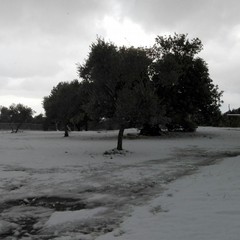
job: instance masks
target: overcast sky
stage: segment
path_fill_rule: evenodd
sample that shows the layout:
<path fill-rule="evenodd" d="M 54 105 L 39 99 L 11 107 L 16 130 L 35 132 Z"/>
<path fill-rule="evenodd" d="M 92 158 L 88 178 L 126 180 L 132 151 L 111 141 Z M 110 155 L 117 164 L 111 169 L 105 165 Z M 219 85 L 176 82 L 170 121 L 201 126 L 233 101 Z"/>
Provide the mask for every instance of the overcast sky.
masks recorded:
<path fill-rule="evenodd" d="M 167 35 L 177 33 L 188 33 L 190 38 L 199 37 L 205 47 L 200 56 L 209 64 L 210 76 L 218 87 L 224 91 L 222 111 L 228 110 L 228 104 L 233 108 L 240 108 L 240 1 L 236 0 L 101 0 L 0 0 L 0 105 L 8 106 L 12 103 L 22 103 L 31 107 L 38 113 L 44 113 L 42 106 L 42 98 L 50 94 L 51 89 L 61 81 L 69 81 L 78 78 L 76 64 L 83 63 L 89 51 L 89 45 L 99 36 L 112 41 L 117 45 L 136 46 L 152 46 L 157 35 Z"/>

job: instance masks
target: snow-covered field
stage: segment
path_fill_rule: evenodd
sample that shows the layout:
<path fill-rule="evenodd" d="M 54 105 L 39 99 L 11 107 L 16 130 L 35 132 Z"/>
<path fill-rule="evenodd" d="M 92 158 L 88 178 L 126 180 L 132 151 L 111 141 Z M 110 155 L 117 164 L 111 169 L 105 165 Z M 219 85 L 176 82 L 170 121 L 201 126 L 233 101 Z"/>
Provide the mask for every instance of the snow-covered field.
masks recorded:
<path fill-rule="evenodd" d="M 116 144 L 117 131 L 85 132 L 73 132 L 69 138 L 63 138 L 61 132 L 25 132 L 14 134 L 0 131 L 0 239 L 21 239 L 30 240 L 41 239 L 68 240 L 108 240 L 112 239 L 133 240 L 169 240 L 180 239 L 189 240 L 203 239 L 232 240 L 239 239 L 240 231 L 240 129 L 199 128 L 196 133 L 167 135 L 159 137 L 139 137 L 136 130 L 130 129 L 125 134 L 123 154 L 102 154 L 107 150 L 113 149 Z"/>

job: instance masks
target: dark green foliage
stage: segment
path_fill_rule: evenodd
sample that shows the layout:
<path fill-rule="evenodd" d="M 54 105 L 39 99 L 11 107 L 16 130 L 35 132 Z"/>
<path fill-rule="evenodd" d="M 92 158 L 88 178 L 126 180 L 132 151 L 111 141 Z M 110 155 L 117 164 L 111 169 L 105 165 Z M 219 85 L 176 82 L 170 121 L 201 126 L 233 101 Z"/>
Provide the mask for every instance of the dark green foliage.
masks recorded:
<path fill-rule="evenodd" d="M 155 59 L 162 59 L 162 57 L 168 55 L 168 54 L 172 54 L 177 57 L 188 57 L 192 58 L 197 54 L 203 49 L 203 46 L 200 39 L 196 38 L 195 38 L 190 41 L 189 40 L 187 34 L 176 34 L 176 32 L 173 36 L 169 35 L 170 36 L 159 36 L 155 39 L 156 43 L 155 44 L 151 50 L 152 57 Z"/>
<path fill-rule="evenodd" d="M 1 110 L 1 122 L 11 123 L 10 124 L 10 126 L 12 130 L 12 133 L 17 133 L 22 125 L 24 123 L 32 120 L 32 116 L 34 112 L 30 107 L 25 106 L 22 104 L 12 104 L 9 108 L 5 107 L 2 107 Z"/>
<path fill-rule="evenodd" d="M 158 136 L 161 132 L 160 125 L 165 124 L 169 131 L 194 131 L 199 124 L 208 125 L 217 125 L 221 118 L 220 108 L 222 94 L 209 76 L 208 66 L 204 60 L 196 55 L 203 49 L 201 41 L 197 38 L 189 40 L 187 34 L 176 34 L 172 36 L 156 37 L 156 42 L 152 48 L 148 49 L 129 47 L 118 47 L 111 43 L 99 38 L 90 47 L 90 52 L 86 60 L 78 69 L 79 75 L 82 79 L 81 84 L 76 80 L 69 83 L 63 82 L 54 87 L 49 96 L 44 98 L 43 104 L 45 109 L 47 118 L 65 126 L 65 135 L 68 135 L 67 127 L 81 129 L 83 124 L 87 130 L 87 123 L 90 118 L 96 122 L 110 122 L 118 125 L 119 131 L 117 149 L 121 150 L 124 129 L 131 127 L 143 128 L 142 133 Z"/>
<path fill-rule="evenodd" d="M 219 125 L 225 127 L 240 127 L 240 108 L 236 109 L 230 110 L 228 112 L 224 113 L 221 119 L 221 121 Z"/>
<path fill-rule="evenodd" d="M 92 44 L 89 56 L 84 65 L 79 67 L 79 74 L 84 80 L 90 84 L 91 88 L 91 99 L 87 107 L 89 113 L 94 119 L 110 118 L 115 120 L 119 125 L 118 150 L 122 150 L 122 137 L 124 129 L 123 128 L 141 126 L 144 122 L 155 123 L 159 120 L 160 111 L 160 107 L 153 85 L 150 81 L 148 71 L 152 60 L 148 57 L 145 49 L 137 48 L 128 48 L 124 47 L 118 48 L 112 43 L 108 43 L 101 39 L 97 39 L 97 42 Z"/>
<path fill-rule="evenodd" d="M 10 109 L 9 109 L 6 107 L 2 106 L 1 109 L 0 121 L 4 123 L 10 123 L 11 121 L 11 114 Z"/>
<path fill-rule="evenodd" d="M 45 120 L 45 116 L 44 118 L 43 114 L 39 114 L 39 115 L 34 116 L 32 120 L 32 123 L 37 124 L 42 124 Z"/>
<path fill-rule="evenodd" d="M 52 89 L 51 94 L 47 97 L 44 98 L 43 102 L 43 106 L 46 112 L 47 118 L 53 121 L 57 124 L 62 124 L 64 127 L 65 135 L 67 138 L 69 129 L 69 124 L 80 120 L 85 117 L 85 113 L 83 109 L 83 105 L 86 100 L 84 99 L 83 92 L 84 90 L 80 87 L 84 86 L 76 80 L 69 83 L 67 82 L 62 82 Z"/>
<path fill-rule="evenodd" d="M 90 101 L 87 107 L 88 111 L 94 119 L 108 118 L 112 117 L 115 110 L 116 98 L 115 93 L 115 89 L 120 86 L 117 86 L 118 72 L 119 60 L 116 47 L 112 44 L 106 43 L 102 40 L 98 39 L 97 43 L 92 44 L 90 53 L 88 58 L 85 64 L 79 67 L 79 71 L 80 77 L 84 78 L 84 82 L 89 84 L 89 91 L 91 95 Z"/>
<path fill-rule="evenodd" d="M 159 124 L 152 125 L 145 123 L 140 130 L 140 135 L 151 136 L 160 136 L 161 134 L 161 129 L 159 125 Z"/>
<path fill-rule="evenodd" d="M 32 124 L 41 125 L 42 130 L 46 131 L 49 130 L 49 126 L 50 124 L 47 118 L 42 114 L 37 114 L 39 115 L 34 116 L 31 121 Z"/>
<path fill-rule="evenodd" d="M 193 131 L 196 127 L 198 123 L 207 123 L 211 124 L 215 116 L 220 114 L 219 107 L 221 103 L 220 98 L 223 92 L 219 92 L 218 87 L 213 84 L 211 79 L 210 79 L 207 65 L 203 59 L 194 56 L 202 50 L 202 42 L 197 38 L 190 41 L 187 39 L 187 35 L 181 34 L 176 34 L 173 36 L 156 38 L 156 42 L 150 52 L 153 62 L 150 73 L 159 97 L 166 108 L 167 117 L 171 119 L 171 121 L 168 125 L 170 130 L 177 128 L 182 128 L 186 131 Z"/>

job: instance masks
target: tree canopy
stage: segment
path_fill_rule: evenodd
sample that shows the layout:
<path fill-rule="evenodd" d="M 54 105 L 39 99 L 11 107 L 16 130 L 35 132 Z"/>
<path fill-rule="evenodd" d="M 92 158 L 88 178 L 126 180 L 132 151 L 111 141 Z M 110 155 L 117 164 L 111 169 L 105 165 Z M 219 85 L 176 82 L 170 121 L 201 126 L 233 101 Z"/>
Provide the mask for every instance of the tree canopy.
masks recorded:
<path fill-rule="evenodd" d="M 1 107 L 1 122 L 11 123 L 10 124 L 12 131 L 12 133 L 17 133 L 22 125 L 24 123 L 29 120 L 31 120 L 34 113 L 34 111 L 29 107 L 25 106 L 22 104 L 13 104 L 8 107 L 10 108 L 5 107 Z"/>
<path fill-rule="evenodd" d="M 219 108 L 221 104 L 221 99 L 222 93 L 213 82 L 209 75 L 208 64 L 202 59 L 198 55 L 203 48 L 202 42 L 197 38 L 189 39 L 187 34 L 175 34 L 172 36 L 158 36 L 152 48 L 118 47 L 113 43 L 100 38 L 91 44 L 89 54 L 85 62 L 78 67 L 78 71 L 81 82 L 76 80 L 69 83 L 62 82 L 52 89 L 51 94 L 44 98 L 43 104 L 47 117 L 57 122 L 61 122 L 65 127 L 65 135 L 68 136 L 67 127 L 69 122 L 81 119 L 89 118 L 99 121 L 110 119 L 118 124 L 119 130 L 117 149 L 121 150 L 124 129 L 130 127 L 140 127 L 147 126 L 148 130 L 151 126 L 154 131 L 158 131 L 160 124 L 165 123 L 170 131 L 181 128 L 185 131 L 195 131 L 197 124 L 211 124 L 216 123 L 219 119 L 221 114 Z"/>
<path fill-rule="evenodd" d="M 57 124 L 63 124 L 65 132 L 64 136 L 68 137 L 68 124 L 75 118 L 80 114 L 84 112 L 82 107 L 83 103 L 82 93 L 80 88 L 81 84 L 76 80 L 75 80 L 71 82 L 60 82 L 57 86 L 53 88 L 49 96 L 45 97 L 44 98 L 43 102 L 43 106 L 45 110 L 47 118 L 53 120 Z"/>
<path fill-rule="evenodd" d="M 166 115 L 171 119 L 170 128 L 174 128 L 174 124 L 181 125 L 186 130 L 194 130 L 194 125 L 199 121 L 210 121 L 215 115 L 220 113 L 219 108 L 221 103 L 220 98 L 223 93 L 218 91 L 218 86 L 214 85 L 212 80 L 209 76 L 208 67 L 205 61 L 196 55 L 202 50 L 202 42 L 197 38 L 188 41 L 187 35 L 181 34 L 175 34 L 174 36 L 164 37 L 157 37 L 156 42 L 150 52 L 152 59 L 151 72 L 153 81 L 159 97 L 163 102 L 166 107 Z"/>
<path fill-rule="evenodd" d="M 92 84 L 92 88 L 91 101 L 88 108 L 90 114 L 95 117 L 100 118 L 110 118 L 115 120 L 119 125 L 119 133 L 117 149 L 122 150 L 122 139 L 124 128 L 131 126 L 134 127 L 146 122 L 153 123 L 158 117 L 160 110 L 157 97 L 155 94 L 153 86 L 149 79 L 148 70 L 151 61 L 147 54 L 146 50 L 132 47 L 130 48 L 123 47 L 119 48 L 112 43 L 108 43 L 101 39 L 97 39 L 97 42 L 92 44 L 89 56 L 85 63 L 79 67 L 79 75 L 86 81 Z"/>

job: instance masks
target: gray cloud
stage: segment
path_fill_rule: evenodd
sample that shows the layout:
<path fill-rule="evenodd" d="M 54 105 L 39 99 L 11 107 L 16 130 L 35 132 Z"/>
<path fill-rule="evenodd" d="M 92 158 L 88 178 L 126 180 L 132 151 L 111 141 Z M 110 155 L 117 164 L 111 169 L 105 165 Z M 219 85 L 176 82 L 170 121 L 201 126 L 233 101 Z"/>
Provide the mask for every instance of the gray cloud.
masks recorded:
<path fill-rule="evenodd" d="M 88 46 L 96 37 L 99 32 L 104 34 L 104 30 L 99 27 L 98 22 L 102 20 L 106 13 L 111 12 L 112 6 L 112 1 L 103 0 L 99 1 L 95 0 L 88 1 L 80 0 L 20 0 L 2 0 L 0 10 L 0 68 L 1 96 L 20 96 L 31 98 L 41 98 L 49 93 L 52 87 L 60 81 L 68 81 L 77 78 L 75 63 L 82 61 L 86 55 L 88 50 Z M 39 110 L 42 104 L 39 104 Z"/>
<path fill-rule="evenodd" d="M 189 38 L 198 37 L 203 41 L 204 49 L 201 55 L 209 65 L 211 76 L 215 84 L 218 84 L 221 89 L 225 91 L 224 98 L 225 103 L 223 107 L 223 111 L 227 110 L 227 106 L 230 102 L 235 108 L 240 107 L 240 84 L 239 80 L 240 74 L 238 63 L 240 62 L 240 17 L 239 12 L 240 2 L 233 0 L 226 1 L 222 0 L 204 0 L 200 1 L 184 0 L 152 0 L 148 1 L 126 0 L 122 0 L 121 11 L 122 16 L 129 18 L 133 21 L 138 23 L 143 27 L 145 31 L 151 34 L 161 35 L 177 33 L 189 33 Z M 230 98 L 231 93 L 235 96 Z"/>
<path fill-rule="evenodd" d="M 177 32 L 182 31 L 191 33 L 195 35 L 197 33 L 201 35 L 200 37 L 208 38 L 216 36 L 219 31 L 221 32 L 224 27 L 228 27 L 239 23 L 239 16 L 238 11 L 240 3 L 234 0 L 225 1 L 221 0 L 204 0 L 200 1 L 184 0 L 153 0 L 149 1 L 139 0 L 141 1 L 133 0 L 123 0 L 121 8 L 123 15 L 130 18 L 139 23 L 144 27 L 146 31 L 155 33 L 164 31 Z"/>
<path fill-rule="evenodd" d="M 78 1 L 74 0 L 66 1 L 61 0 L 55 1 L 51 0 L 49 1 L 43 0 L 39 1 L 35 0 L 28 0 L 16 1 L 10 0 L 1 2 L 0 15 L 0 26 L 1 30 L 0 37 L 1 44 L 0 49 L 1 56 L 5 57 L 1 59 L 0 66 L 0 74 L 7 76 L 9 72 L 11 77 L 16 76 L 20 77 L 33 75 L 35 74 L 43 76 L 55 73 L 60 70 L 59 68 L 58 61 L 67 57 L 72 44 L 76 46 L 77 41 L 80 49 L 83 39 L 91 39 L 91 35 L 96 35 L 96 28 L 95 24 L 97 20 L 102 18 L 108 5 L 103 3 L 106 1 L 90 1 L 87 5 L 85 1 Z"/>
<path fill-rule="evenodd" d="M 178 33 L 189 33 L 189 38 L 198 37 L 203 41 L 204 51 L 200 54 L 208 62 L 211 75 L 214 81 L 221 89 L 227 91 L 223 99 L 227 102 L 235 103 L 236 108 L 240 98 L 240 85 L 238 80 L 240 76 L 238 64 L 240 60 L 240 19 L 238 11 L 240 3 L 234 0 L 203 0 L 199 1 L 185 0 L 99 0 L 2 0 L 0 10 L 0 80 L 1 84 L 0 97 L 1 101 L 5 95 L 10 103 L 9 95 L 14 100 L 27 98 L 26 103 L 33 101 L 35 106 L 38 98 L 39 104 L 37 111 L 41 111 L 41 105 L 42 97 L 49 94 L 53 86 L 60 81 L 67 81 L 77 78 L 75 63 L 82 62 L 87 55 L 91 42 L 95 41 L 97 35 L 110 37 L 114 37 L 115 32 L 106 28 L 106 17 L 126 24 L 126 19 L 133 23 L 131 30 L 133 32 L 136 25 L 140 45 L 143 38 L 141 34 L 145 32 L 145 39 L 150 36 Z M 128 39 L 128 35 L 121 37 Z M 135 37 L 134 33 L 131 37 Z"/>

